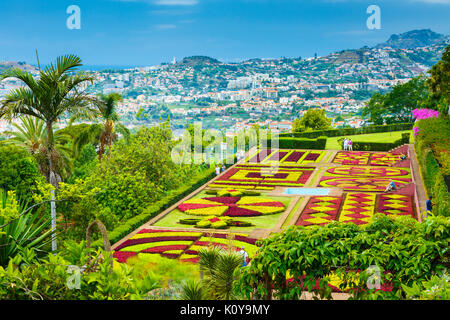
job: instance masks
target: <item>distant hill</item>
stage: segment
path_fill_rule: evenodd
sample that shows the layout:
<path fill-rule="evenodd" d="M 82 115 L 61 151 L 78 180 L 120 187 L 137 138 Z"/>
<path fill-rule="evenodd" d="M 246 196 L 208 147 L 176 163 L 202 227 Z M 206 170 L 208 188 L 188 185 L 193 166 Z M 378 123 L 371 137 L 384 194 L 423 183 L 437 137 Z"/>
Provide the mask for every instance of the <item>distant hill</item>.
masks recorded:
<path fill-rule="evenodd" d="M 12 68 L 17 68 L 28 71 L 36 71 L 39 69 L 34 66 L 28 64 L 24 62 L 8 61 L 0 61 L 0 72 L 2 72 L 7 69 Z"/>
<path fill-rule="evenodd" d="M 375 48 L 381 48 L 390 47 L 396 49 L 412 49 L 420 47 L 429 46 L 437 44 L 445 41 L 449 39 L 449 37 L 435 32 L 429 29 L 423 29 L 421 30 L 414 30 L 399 34 L 393 34 L 387 41 L 376 46 Z"/>
<path fill-rule="evenodd" d="M 189 57 L 186 57 L 181 60 L 176 64 L 188 66 L 205 65 L 214 65 L 221 64 L 223 63 L 218 60 L 210 57 L 204 56 L 193 56 Z"/>

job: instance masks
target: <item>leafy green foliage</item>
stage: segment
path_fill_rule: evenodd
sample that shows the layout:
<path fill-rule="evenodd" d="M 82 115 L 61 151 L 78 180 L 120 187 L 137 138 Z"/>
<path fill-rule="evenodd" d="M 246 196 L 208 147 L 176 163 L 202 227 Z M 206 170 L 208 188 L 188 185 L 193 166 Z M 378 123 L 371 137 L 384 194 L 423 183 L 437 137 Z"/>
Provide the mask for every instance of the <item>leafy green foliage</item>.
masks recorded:
<path fill-rule="evenodd" d="M 412 79 L 404 84 L 399 84 L 393 87 L 392 91 L 385 94 L 376 93 L 365 106 L 363 110 L 363 116 L 369 116 L 370 121 L 377 125 L 394 123 L 412 122 L 412 110 L 418 108 L 426 107 L 432 109 L 434 105 L 432 104 L 427 87 L 425 83 L 425 78 L 421 76 Z"/>
<path fill-rule="evenodd" d="M 37 300 L 116 300 L 145 299 L 147 293 L 159 286 L 158 280 L 136 268 L 131 268 L 125 264 L 113 264 L 112 254 L 101 250 L 95 251 L 86 248 L 86 243 L 83 241 L 78 244 L 72 242 L 66 243 L 66 248 L 56 255 L 50 254 L 44 259 L 38 259 L 32 250 L 25 250 L 14 258 L 10 260 L 6 268 L 0 267 L 0 300 L 11 300 L 30 299 Z M 83 270 L 81 274 L 75 271 L 78 268 L 70 269 L 77 266 Z M 79 288 L 77 288 L 77 275 L 79 275 Z"/>
<path fill-rule="evenodd" d="M 432 118 L 419 120 L 416 124 L 419 130 L 415 143 L 415 150 L 417 154 L 425 186 L 429 195 L 433 196 L 433 214 L 449 216 L 450 212 L 450 197 L 444 177 L 450 175 L 450 164 L 448 160 L 450 155 L 447 149 L 450 142 L 450 120 L 444 117 Z"/>
<path fill-rule="evenodd" d="M 58 195 L 59 199 L 67 199 L 71 201 L 61 203 L 62 213 L 67 223 L 72 223 L 72 228 L 65 233 L 76 238 L 82 238 L 85 230 L 89 222 L 95 219 L 101 220 L 110 231 L 119 224 L 142 214 L 145 209 L 150 208 L 189 179 L 205 169 L 199 166 L 176 165 L 172 162 L 170 150 L 173 145 L 170 129 L 164 125 L 160 127 L 146 128 L 139 129 L 137 133 L 130 136 L 128 143 L 124 140 L 119 140 L 113 147 L 110 157 L 99 163 L 95 162 L 96 166 L 89 160 L 93 157 L 92 150 L 85 150 L 86 173 L 84 179 L 75 179 L 74 184 L 62 184 Z M 142 221 L 142 216 L 137 220 Z"/>
<path fill-rule="evenodd" d="M 433 99 L 438 102 L 439 107 L 438 110 L 443 114 L 448 114 L 448 107 L 450 103 L 450 45 L 446 47 L 446 48 L 442 56 L 442 59 L 429 70 L 431 77 L 427 80 L 427 84 L 430 90 Z"/>
<path fill-rule="evenodd" d="M 31 200 L 33 193 L 37 191 L 37 181 L 41 180 L 42 178 L 38 171 L 38 166 L 32 157 L 23 149 L 19 147 L 10 145 L 0 145 L 0 189 L 8 191 L 14 190 L 19 198 L 26 200 Z"/>
<path fill-rule="evenodd" d="M 431 300 L 450 300 L 450 278 L 447 272 L 446 272 L 440 277 L 436 275 L 432 275 L 428 281 L 423 281 L 420 283 L 413 283 L 413 285 L 409 287 L 405 285 L 401 285 L 406 294 L 408 299 Z"/>
<path fill-rule="evenodd" d="M 325 110 L 316 108 L 314 109 L 310 109 L 299 119 L 294 120 L 293 125 L 292 132 L 301 132 L 309 130 L 325 130 L 331 128 L 331 119 L 327 118 L 325 114 Z"/>
<path fill-rule="evenodd" d="M 188 299 L 203 297 L 211 299 L 227 300 L 236 299 L 237 297 L 234 291 L 236 281 L 239 277 L 239 268 L 242 262 L 242 257 L 239 253 L 230 250 L 228 251 L 220 247 L 208 247 L 200 249 L 198 254 L 200 258 L 199 263 L 201 272 L 203 272 L 203 278 L 200 283 L 195 282 L 186 284 L 184 287 L 184 292 L 183 296 Z"/>
<path fill-rule="evenodd" d="M 432 273 L 440 274 L 449 255 L 448 246 L 450 235 L 450 219 L 443 217 L 434 217 L 420 223 L 408 217 L 392 219 L 382 214 L 377 214 L 371 223 L 364 226 L 335 222 L 322 226 L 302 227 L 292 226 L 284 232 L 276 234 L 262 241 L 262 246 L 247 268 L 244 268 L 238 287 L 239 292 L 248 298 L 252 296 L 257 299 L 274 297 L 280 299 L 299 299 L 302 289 L 297 280 L 304 275 L 304 289 L 326 298 L 331 298 L 331 289 L 327 287 L 331 271 L 342 277 L 341 290 L 350 285 L 352 297 L 360 299 L 400 299 L 405 297 L 401 289 L 401 284 L 410 285 L 414 282 L 425 280 L 426 276 Z M 393 287 L 392 292 L 377 291 L 366 286 L 369 275 L 367 269 L 373 265 L 379 266 L 381 273 L 381 284 L 391 283 Z M 288 273 L 295 280 L 288 284 L 287 279 Z M 319 278 L 319 287 L 313 288 Z"/>
<path fill-rule="evenodd" d="M 8 264 L 9 259 L 14 258 L 22 249 L 32 249 L 36 250 L 40 253 L 45 250 L 47 245 L 50 241 L 50 220 L 45 217 L 38 209 L 34 209 L 27 211 L 26 202 L 16 199 L 15 192 L 8 192 L 8 196 L 0 189 L 0 266 L 4 266 Z"/>
<path fill-rule="evenodd" d="M 307 149 L 324 150 L 326 146 L 327 138 L 328 137 L 322 136 L 316 139 L 298 138 L 284 137 L 280 137 L 278 143 L 278 147 L 282 149 Z M 270 139 L 265 141 L 262 141 L 263 145 L 267 146 L 267 148 L 270 148 L 272 144 Z"/>

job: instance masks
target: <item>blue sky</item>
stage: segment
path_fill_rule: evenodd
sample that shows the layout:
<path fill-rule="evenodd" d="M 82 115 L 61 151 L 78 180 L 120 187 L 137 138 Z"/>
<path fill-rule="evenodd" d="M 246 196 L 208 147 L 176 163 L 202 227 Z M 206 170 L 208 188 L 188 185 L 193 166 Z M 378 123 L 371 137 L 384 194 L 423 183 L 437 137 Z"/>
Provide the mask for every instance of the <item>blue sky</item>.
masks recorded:
<path fill-rule="evenodd" d="M 317 0 L 313 1 L 293 0 L 68 0 L 16 0 L 0 2 L 0 60 L 16 60 L 36 64 L 35 52 L 37 48 L 42 65 L 62 54 L 75 53 L 83 59 L 85 65 L 152 65 L 193 55 L 208 55 L 223 61 L 239 61 L 251 58 L 308 57 L 315 54 L 324 55 L 338 50 L 359 48 L 365 45 L 371 46 L 384 41 L 392 34 L 417 29 L 429 28 L 437 32 L 450 35 L 450 0 L 390 0 L 385 1 L 343 0 Z M 381 7 L 381 30 L 370 30 L 366 27 L 367 7 L 373 4 Z M 70 5 L 78 5 L 81 10 L 81 30 L 69 30 L 66 26 L 67 15 L 66 8 Z"/>

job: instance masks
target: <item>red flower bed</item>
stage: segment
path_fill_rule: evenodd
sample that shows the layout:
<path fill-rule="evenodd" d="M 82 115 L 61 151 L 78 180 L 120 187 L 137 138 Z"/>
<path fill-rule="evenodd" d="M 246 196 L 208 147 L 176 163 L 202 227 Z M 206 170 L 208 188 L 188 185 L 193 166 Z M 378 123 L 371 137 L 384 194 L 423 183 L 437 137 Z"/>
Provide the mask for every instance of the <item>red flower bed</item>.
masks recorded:
<path fill-rule="evenodd" d="M 265 178 L 276 179 L 285 179 L 287 176 L 288 178 L 288 173 L 277 173 L 270 176 L 269 175 L 265 175 L 260 172 L 251 172 L 246 175 L 247 178 L 256 178 L 261 179 Z"/>
<path fill-rule="evenodd" d="M 137 255 L 137 253 L 135 252 L 116 251 L 115 251 L 113 254 L 113 257 L 117 259 L 119 263 L 126 263 L 126 260 L 130 257 Z"/>
<path fill-rule="evenodd" d="M 147 243 L 159 242 L 164 241 L 194 241 L 199 237 L 195 236 L 168 236 L 166 237 L 154 237 L 144 238 L 134 239 L 130 239 L 126 241 L 117 247 L 116 250 L 120 250 L 121 249 L 129 246 Z"/>
<path fill-rule="evenodd" d="M 256 211 L 250 210 L 244 208 L 234 207 L 230 207 L 223 215 L 223 216 L 238 217 L 243 217 L 260 216 L 263 214 L 261 213 Z"/>
<path fill-rule="evenodd" d="M 172 232 L 183 233 L 183 232 L 187 233 L 191 233 L 193 232 L 188 230 L 186 231 L 175 230 L 161 229 L 148 229 L 144 228 L 138 232 L 138 234 L 149 233 L 161 233 Z"/>
<path fill-rule="evenodd" d="M 251 238 L 244 236 L 239 235 L 235 235 L 234 237 L 234 241 L 235 240 L 248 243 L 254 245 L 256 244 L 257 239 Z M 225 239 L 227 238 L 227 234 L 223 233 L 216 233 L 211 236 L 214 238 L 220 238 Z"/>
<path fill-rule="evenodd" d="M 166 251 L 177 250 L 184 250 L 188 248 L 188 246 L 186 245 L 169 245 L 167 246 L 161 246 L 149 248 L 141 251 L 141 252 L 146 253 L 162 253 Z"/>
<path fill-rule="evenodd" d="M 179 261 L 181 261 L 187 263 L 191 263 L 196 264 L 198 263 L 200 259 L 199 257 L 194 257 L 196 258 L 183 259 Z"/>
<path fill-rule="evenodd" d="M 307 154 L 305 158 L 304 159 L 304 160 L 315 161 L 318 159 L 321 154 L 322 153 L 310 153 L 308 154 Z"/>
<path fill-rule="evenodd" d="M 240 197 L 208 197 L 202 199 L 208 200 L 225 204 L 234 204 L 240 200 Z"/>
<path fill-rule="evenodd" d="M 267 155 L 271 154 L 271 149 L 264 149 L 266 150 L 261 150 L 258 154 L 249 160 L 249 162 L 258 163 L 265 159 L 267 156 Z"/>
<path fill-rule="evenodd" d="M 286 162 L 298 162 L 302 156 L 303 156 L 305 152 L 302 152 L 294 151 L 283 161 Z"/>
<path fill-rule="evenodd" d="M 289 152 L 279 152 L 281 151 L 274 153 L 269 159 L 269 161 L 278 161 L 285 157 L 288 153 Z"/>

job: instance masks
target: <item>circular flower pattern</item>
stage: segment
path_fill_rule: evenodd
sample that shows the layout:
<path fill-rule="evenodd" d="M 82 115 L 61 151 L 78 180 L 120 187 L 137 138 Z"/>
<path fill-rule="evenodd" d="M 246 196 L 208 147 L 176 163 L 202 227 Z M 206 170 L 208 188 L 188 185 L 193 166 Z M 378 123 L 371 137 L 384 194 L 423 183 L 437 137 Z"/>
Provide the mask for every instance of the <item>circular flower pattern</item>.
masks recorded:
<path fill-rule="evenodd" d="M 285 205 L 281 202 L 263 197 L 247 196 L 242 197 L 209 197 L 198 199 L 190 199 L 178 206 L 179 210 L 187 214 L 201 216 L 221 216 L 240 217 L 259 216 L 269 214 L 273 214 L 285 211 Z"/>

